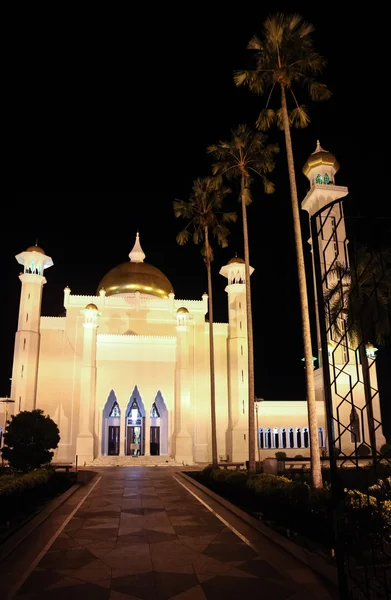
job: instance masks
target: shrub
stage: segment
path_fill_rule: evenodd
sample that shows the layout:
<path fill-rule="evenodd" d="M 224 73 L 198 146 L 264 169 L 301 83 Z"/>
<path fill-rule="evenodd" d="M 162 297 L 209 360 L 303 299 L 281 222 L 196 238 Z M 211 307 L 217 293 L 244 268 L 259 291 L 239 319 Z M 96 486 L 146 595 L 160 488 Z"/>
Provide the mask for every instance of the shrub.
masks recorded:
<path fill-rule="evenodd" d="M 45 417 L 42 410 L 37 409 L 32 411 L 23 411 L 11 417 L 11 421 L 8 424 L 4 436 L 4 443 L 7 445 L 2 450 L 3 459 L 8 461 L 11 468 L 17 471 L 28 472 L 49 463 L 53 459 L 53 454 L 50 450 L 56 448 L 60 440 L 59 431 L 57 426 L 49 416 Z"/>
<path fill-rule="evenodd" d="M 356 454 L 361 457 L 366 457 L 370 455 L 371 453 L 371 452 L 370 448 L 366 445 L 365 444 L 361 444 L 361 445 L 357 447 Z"/>
<path fill-rule="evenodd" d="M 391 444 L 386 443 L 381 447 L 380 452 L 381 454 L 386 457 L 391 457 Z"/>
<path fill-rule="evenodd" d="M 299 454 L 293 457 L 295 458 L 293 459 L 298 460 L 303 460 L 306 458 L 303 455 Z"/>
<path fill-rule="evenodd" d="M 282 461 L 286 459 L 287 457 L 286 453 L 287 452 L 279 451 L 275 453 L 275 458 L 276 456 L 277 460 Z"/>

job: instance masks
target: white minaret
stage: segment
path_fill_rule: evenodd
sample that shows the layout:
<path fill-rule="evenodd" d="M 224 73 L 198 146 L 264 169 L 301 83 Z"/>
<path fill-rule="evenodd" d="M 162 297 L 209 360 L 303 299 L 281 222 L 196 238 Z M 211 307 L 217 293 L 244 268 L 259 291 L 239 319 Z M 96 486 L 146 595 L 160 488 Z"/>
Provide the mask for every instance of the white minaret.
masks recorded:
<path fill-rule="evenodd" d="M 37 245 L 29 248 L 16 256 L 17 262 L 23 266 L 23 272 L 19 276 L 22 286 L 21 290 L 18 325 L 18 329 L 15 338 L 14 359 L 13 366 L 11 396 L 14 401 L 15 413 L 24 410 L 34 410 L 37 406 L 37 400 L 36 396 L 40 345 L 40 325 L 42 294 L 42 289 L 47 280 L 43 274 L 45 269 L 53 265 L 52 259 Z"/>
<path fill-rule="evenodd" d="M 228 284 L 225 289 L 228 295 L 229 332 L 228 337 L 228 377 L 229 399 L 229 418 L 227 434 L 227 452 L 229 461 L 242 462 L 248 460 L 248 347 L 245 280 L 245 265 L 243 259 L 235 257 L 220 269 L 220 274 L 228 279 Z M 250 275 L 255 270 L 250 266 Z"/>
<path fill-rule="evenodd" d="M 316 149 L 307 160 L 303 168 L 303 172 L 310 182 L 311 187 L 302 203 L 302 208 L 308 212 L 310 218 L 316 213 L 331 202 L 348 195 L 348 187 L 335 185 L 335 175 L 339 169 L 339 164 L 335 156 L 321 147 L 318 139 Z M 319 240 L 319 247 L 322 275 L 329 269 L 332 264 L 337 262 L 344 265 L 348 265 L 348 255 L 345 223 L 342 206 L 339 202 L 322 216 L 322 229 L 324 233 Z M 315 293 L 319 366 L 322 365 L 321 347 L 318 317 L 318 301 Z M 335 278 L 329 274 L 324 291 L 333 286 Z M 342 346 L 337 352 L 337 358 L 340 363 L 344 362 Z M 329 243 L 330 238 L 335 241 Z M 313 245 L 310 238 L 309 243 Z"/>
<path fill-rule="evenodd" d="M 348 187 L 335 185 L 335 176 L 340 167 L 335 156 L 321 147 L 318 140 L 316 149 L 307 160 L 303 168 L 304 173 L 312 185 L 301 205 L 308 213 L 310 218 L 319 211 L 325 209 L 317 218 L 318 242 L 324 294 L 336 284 L 338 278 L 331 272 L 325 277 L 326 272 L 337 263 L 345 266 L 349 266 L 348 245 L 342 202 L 326 208 L 331 203 L 348 195 Z M 362 425 L 365 430 L 365 439 L 368 444 L 369 438 L 366 410 L 366 402 L 363 384 L 363 374 L 361 365 L 356 363 L 356 353 L 335 339 L 335 335 L 329 335 L 330 360 L 323 360 L 321 349 L 319 322 L 318 301 L 315 288 L 318 350 L 320 368 L 315 371 L 315 384 L 317 400 L 323 399 L 323 368 L 330 363 L 330 379 L 335 382 L 332 387 L 334 411 L 342 425 L 342 439 L 337 443 L 348 454 L 355 449 L 354 437 L 351 436 L 352 427 L 352 401 L 357 412 L 357 422 L 362 424 L 354 427 L 361 431 Z M 379 396 L 374 394 L 372 402 L 374 417 L 381 422 Z M 377 388 L 376 368 L 371 368 L 369 375 L 372 394 Z M 376 445 L 379 449 L 385 440 L 380 427 L 376 431 Z M 355 439 L 358 446 L 362 440 L 360 432 Z M 312 239 L 308 241 L 312 246 Z"/>

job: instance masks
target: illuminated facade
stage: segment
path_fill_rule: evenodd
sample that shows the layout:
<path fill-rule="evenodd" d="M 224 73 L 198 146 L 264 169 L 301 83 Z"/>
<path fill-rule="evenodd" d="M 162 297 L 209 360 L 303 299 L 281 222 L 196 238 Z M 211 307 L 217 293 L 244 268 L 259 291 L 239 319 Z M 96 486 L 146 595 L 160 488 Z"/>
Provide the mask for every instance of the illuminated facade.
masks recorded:
<path fill-rule="evenodd" d="M 60 430 L 61 440 L 55 460 L 74 461 L 77 455 L 79 464 L 90 464 L 94 459 L 102 462 L 131 462 L 134 456 L 161 456 L 179 463 L 208 462 L 211 458 L 209 348 L 209 328 L 206 318 L 208 298 L 205 293 L 198 301 L 176 299 L 171 284 L 162 272 L 146 263 L 138 235 L 127 262 L 111 270 L 102 280 L 94 296 L 75 296 L 67 286 L 64 291 L 65 317 L 41 317 L 42 288 L 46 282 L 44 271 L 54 263 L 39 246 L 31 247 L 15 257 L 23 267 L 18 329 L 16 336 L 12 383 L 15 412 L 40 408 L 54 419 Z M 219 454 L 235 461 L 247 460 L 247 335 L 245 305 L 244 262 L 235 257 L 221 271 L 228 280 L 229 323 L 214 323 L 216 384 L 217 436 Z"/>
<path fill-rule="evenodd" d="M 40 408 L 59 425 L 61 440 L 55 459 L 62 461 L 74 461 L 77 455 L 79 464 L 118 464 L 137 463 L 137 457 L 165 460 L 188 464 L 209 462 L 211 458 L 209 343 L 209 327 L 206 321 L 208 298 L 205 293 L 199 301 L 176 299 L 171 283 L 161 271 L 146 262 L 138 234 L 128 261 L 111 270 L 101 281 L 94 296 L 75 296 L 67 286 L 64 291 L 65 317 L 41 317 L 42 288 L 46 282 L 44 271 L 54 263 L 38 246 L 30 247 L 15 258 L 23 267 L 18 328 L 16 335 L 11 395 L 15 412 Z M 248 366 L 244 260 L 234 257 L 219 272 L 227 279 L 228 323 L 214 323 L 217 442 L 219 458 L 241 463 L 248 459 Z M 309 444 L 307 406 L 305 401 L 263 401 L 258 404 L 256 418 L 257 436 L 261 457 L 274 455 L 275 450 L 285 450 L 288 455 L 305 454 Z M 333 154 L 323 150 L 319 145 L 302 169 L 312 185 L 301 207 L 311 215 L 332 200 L 347 195 L 348 188 L 334 185 L 338 164 Z M 315 371 L 319 446 L 326 447 L 322 368 Z M 346 452 L 353 451 L 353 436 L 350 429 L 342 441 Z M 353 431 L 359 431 L 358 415 L 354 412 L 347 416 Z M 341 364 L 346 360 L 342 347 L 334 356 Z M 378 430 L 376 443 L 379 447 L 386 440 Z M 378 398 L 374 405 L 374 417 L 380 417 Z M 337 227 L 345 228 L 343 219 Z M 358 398 L 358 406 L 365 400 Z"/>

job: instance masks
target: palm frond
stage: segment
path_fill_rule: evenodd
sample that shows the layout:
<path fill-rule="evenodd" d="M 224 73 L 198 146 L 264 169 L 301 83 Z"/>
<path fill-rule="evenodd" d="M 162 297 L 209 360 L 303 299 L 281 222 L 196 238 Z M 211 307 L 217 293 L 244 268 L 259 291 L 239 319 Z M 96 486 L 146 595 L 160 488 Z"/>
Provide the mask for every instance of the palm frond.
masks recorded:
<path fill-rule="evenodd" d="M 229 212 L 227 213 L 223 213 L 222 216 L 222 221 L 225 222 L 236 222 L 237 220 L 237 213 L 235 212 Z"/>
<path fill-rule="evenodd" d="M 326 85 L 317 81 L 311 81 L 308 86 L 310 96 L 313 101 L 323 101 L 328 99 L 332 96 L 332 92 L 328 89 Z"/>
<path fill-rule="evenodd" d="M 307 110 L 305 104 L 295 108 L 290 111 L 290 120 L 291 124 L 297 128 L 303 128 L 307 127 L 310 122 L 310 119 L 308 115 Z"/>
<path fill-rule="evenodd" d="M 190 232 L 186 229 L 184 229 L 178 233 L 176 237 L 176 240 L 179 245 L 185 245 L 189 240 L 191 236 Z"/>
<path fill-rule="evenodd" d="M 261 50 L 262 48 L 262 46 L 260 38 L 258 36 L 254 35 L 250 40 L 248 43 L 247 48 L 247 49 L 254 50 Z"/>
<path fill-rule="evenodd" d="M 264 131 L 268 130 L 272 126 L 276 120 L 276 112 L 272 109 L 268 108 L 264 108 L 260 113 L 257 119 L 256 124 L 257 129 Z"/>
<path fill-rule="evenodd" d="M 269 180 L 265 177 L 263 179 L 264 192 L 267 194 L 271 194 L 274 193 L 275 189 L 275 187 L 274 183 Z"/>

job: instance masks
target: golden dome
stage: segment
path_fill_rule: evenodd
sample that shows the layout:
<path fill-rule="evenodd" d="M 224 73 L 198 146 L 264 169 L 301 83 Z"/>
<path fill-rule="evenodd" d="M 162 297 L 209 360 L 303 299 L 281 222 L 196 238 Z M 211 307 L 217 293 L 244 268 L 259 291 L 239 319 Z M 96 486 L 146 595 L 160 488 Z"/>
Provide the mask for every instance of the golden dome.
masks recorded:
<path fill-rule="evenodd" d="M 169 294 L 173 292 L 173 288 L 167 277 L 157 268 L 145 262 L 127 262 L 119 265 L 108 272 L 103 278 L 98 286 L 98 291 L 104 286 L 107 296 L 119 294 L 127 294 L 137 292 L 162 298 L 166 298 Z"/>
<path fill-rule="evenodd" d="M 189 312 L 188 309 L 187 309 L 184 307 L 180 307 L 177 311 L 177 313 L 187 313 Z"/>
<path fill-rule="evenodd" d="M 35 246 L 31 246 L 27 248 L 26 252 L 35 252 L 43 254 L 45 254 L 44 250 L 38 246 L 36 244 Z"/>
<path fill-rule="evenodd" d="M 243 264 L 245 263 L 244 259 L 243 259 L 239 257 L 232 257 L 228 262 L 228 264 L 239 263 Z"/>
<path fill-rule="evenodd" d="M 85 310 L 94 310 L 98 311 L 98 307 L 94 304 L 92 303 L 88 303 L 90 304 L 86 305 Z"/>
<path fill-rule="evenodd" d="M 318 140 L 316 149 L 310 156 L 307 160 L 302 170 L 304 175 L 308 177 L 309 172 L 314 168 L 323 165 L 333 167 L 336 173 L 339 170 L 340 166 L 334 154 L 330 152 L 323 150 Z"/>

